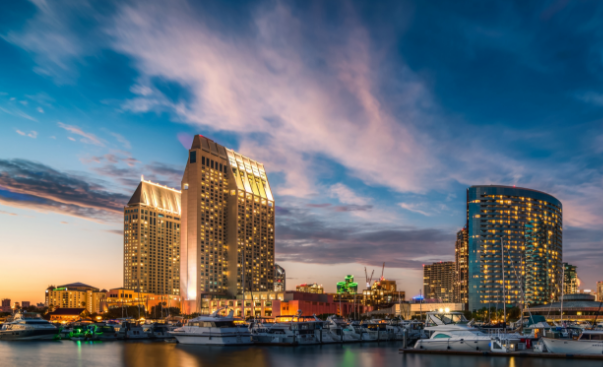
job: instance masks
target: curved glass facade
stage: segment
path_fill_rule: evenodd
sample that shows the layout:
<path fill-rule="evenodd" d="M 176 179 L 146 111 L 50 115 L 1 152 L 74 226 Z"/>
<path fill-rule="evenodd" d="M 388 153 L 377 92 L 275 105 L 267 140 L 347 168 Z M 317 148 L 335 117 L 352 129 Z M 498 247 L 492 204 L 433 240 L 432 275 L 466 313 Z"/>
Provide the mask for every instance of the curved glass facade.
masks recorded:
<path fill-rule="evenodd" d="M 558 299 L 562 284 L 562 203 L 549 194 L 529 189 L 504 186 L 471 186 L 467 192 L 468 263 L 469 290 L 468 294 L 469 310 L 476 310 L 485 307 L 502 307 L 503 298 L 507 305 L 523 304 L 522 287 L 525 293 L 525 302 L 532 305 L 549 303 Z M 503 297 L 503 265 L 505 293 Z"/>

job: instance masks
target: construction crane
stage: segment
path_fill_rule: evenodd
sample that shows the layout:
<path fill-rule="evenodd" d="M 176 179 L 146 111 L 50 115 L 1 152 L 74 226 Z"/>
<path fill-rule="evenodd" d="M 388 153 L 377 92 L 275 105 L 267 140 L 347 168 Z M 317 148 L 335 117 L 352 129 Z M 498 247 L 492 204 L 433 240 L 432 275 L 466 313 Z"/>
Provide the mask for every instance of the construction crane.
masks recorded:
<path fill-rule="evenodd" d="M 384 279 L 384 269 L 385 263 L 384 261 L 382 268 L 382 274 L 380 280 L 383 281 Z"/>

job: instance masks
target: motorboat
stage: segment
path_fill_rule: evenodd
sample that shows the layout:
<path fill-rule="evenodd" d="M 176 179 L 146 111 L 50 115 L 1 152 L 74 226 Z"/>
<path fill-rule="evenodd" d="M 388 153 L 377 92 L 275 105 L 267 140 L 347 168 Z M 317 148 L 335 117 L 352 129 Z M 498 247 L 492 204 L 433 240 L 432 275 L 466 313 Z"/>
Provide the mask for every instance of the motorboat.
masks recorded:
<path fill-rule="evenodd" d="M 95 324 L 91 324 L 86 326 L 83 333 L 83 341 L 104 341 L 117 340 L 117 332 L 113 326 L 109 324 L 103 323 L 97 323 Z"/>
<path fill-rule="evenodd" d="M 333 339 L 337 342 L 357 342 L 362 340 L 361 335 L 357 333 L 351 325 L 343 318 L 335 315 L 330 315 L 327 319 L 325 323 L 325 328 Z M 323 340 L 324 343 L 324 337 Z"/>
<path fill-rule="evenodd" d="M 366 322 L 367 329 L 372 330 L 377 330 L 377 341 L 382 341 L 395 340 L 396 336 L 396 332 L 395 328 L 393 328 L 391 324 L 391 320 L 383 319 L 373 319 Z"/>
<path fill-rule="evenodd" d="M 154 339 L 170 339 L 175 337 L 169 332 L 173 330 L 170 326 L 164 323 L 153 323 L 146 332 L 149 336 L 149 338 Z"/>
<path fill-rule="evenodd" d="M 356 333 L 360 335 L 361 341 L 378 341 L 379 334 L 379 330 L 375 328 L 369 328 L 367 323 L 361 323 L 357 321 L 350 323 Z"/>
<path fill-rule="evenodd" d="M 176 338 L 179 343 L 184 344 L 211 345 L 245 345 L 252 344 L 251 333 L 246 326 L 234 324 L 238 320 L 233 317 L 234 312 L 232 309 L 227 316 L 220 316 L 219 312 L 226 308 L 221 308 L 207 316 L 200 316 L 191 320 L 184 326 L 180 327 L 168 332 L 171 335 Z"/>
<path fill-rule="evenodd" d="M 312 316 L 302 316 L 299 310 L 296 316 L 277 316 L 273 322 L 264 322 L 251 324 L 251 337 L 254 343 L 258 344 L 281 345 L 307 345 L 324 343 L 325 333 L 321 332 L 323 327 L 323 322 Z"/>
<path fill-rule="evenodd" d="M 393 340 L 404 340 L 404 334 L 406 334 L 407 341 L 414 341 L 427 337 L 423 329 L 423 323 L 418 321 L 392 320 L 391 319 L 387 327 L 388 329 L 392 330 L 393 336 Z"/>
<path fill-rule="evenodd" d="M 603 355 L 603 331 L 593 330 L 584 330 L 581 334 L 570 339 L 545 336 L 541 339 L 547 350 L 551 353 L 578 355 Z"/>
<path fill-rule="evenodd" d="M 428 350 L 450 350 L 463 351 L 490 350 L 491 336 L 472 326 L 470 322 L 466 320 L 463 313 L 459 312 L 449 312 L 445 313 L 435 312 L 428 312 L 425 330 L 430 333 L 430 339 L 421 339 L 416 342 L 414 348 Z"/>
<path fill-rule="evenodd" d="M 142 326 L 135 322 L 127 321 L 123 321 L 120 325 L 118 330 L 116 334 L 117 334 L 117 339 L 124 340 L 134 340 L 149 339 L 149 333 L 145 332 Z"/>
<path fill-rule="evenodd" d="M 0 340 L 51 340 L 59 338 L 59 329 L 46 320 L 42 319 L 39 314 L 33 313 L 26 312 L 15 314 L 13 320 L 3 324 L 0 330 Z"/>

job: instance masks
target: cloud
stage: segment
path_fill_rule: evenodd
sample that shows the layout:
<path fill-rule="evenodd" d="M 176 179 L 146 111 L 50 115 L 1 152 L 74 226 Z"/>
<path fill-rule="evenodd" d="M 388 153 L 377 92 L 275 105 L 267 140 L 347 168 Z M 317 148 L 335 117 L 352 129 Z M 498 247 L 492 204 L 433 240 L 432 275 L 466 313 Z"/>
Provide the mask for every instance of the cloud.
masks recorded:
<path fill-rule="evenodd" d="M 31 121 L 37 122 L 38 120 L 31 116 L 25 113 L 18 109 L 14 108 L 10 110 L 2 107 L 0 107 L 0 111 L 13 116 L 24 118 Z"/>
<path fill-rule="evenodd" d="M 105 146 L 102 141 L 93 134 L 84 132 L 81 128 L 77 127 L 78 126 L 67 125 L 61 122 L 58 122 L 58 126 L 72 133 L 73 134 L 81 136 L 83 138 L 79 141 L 89 144 L 97 145 L 103 147 Z M 76 140 L 70 137 L 70 141 L 71 140 L 75 141 Z"/>
<path fill-rule="evenodd" d="M 388 267 L 421 269 L 422 264 L 453 256 L 454 231 L 431 228 L 421 228 L 367 224 L 338 223 L 332 219 L 327 221 L 303 209 L 290 207 L 280 211 L 276 229 L 277 249 L 277 261 L 290 261 L 306 263 L 333 264 L 358 263 L 373 266 L 381 266 L 384 260 Z"/>
<path fill-rule="evenodd" d="M 18 214 L 12 212 L 8 212 L 6 211 L 0 210 L 0 214 L 3 214 L 11 216 L 18 216 Z"/>
<path fill-rule="evenodd" d="M 386 102 L 376 82 L 380 77 L 376 70 L 386 71 L 390 66 L 379 56 L 383 53 L 372 44 L 367 30 L 357 21 L 353 12 L 346 14 L 348 21 L 339 25 L 345 32 L 332 33 L 325 23 L 320 28 L 303 21 L 290 8 L 278 2 L 259 8 L 253 15 L 251 31 L 242 36 L 223 35 L 210 29 L 183 1 L 169 4 L 141 2 L 122 6 L 108 30 L 113 39 L 113 48 L 133 56 L 141 73 L 147 78 L 161 78 L 178 83 L 194 94 L 190 101 L 167 101 L 155 92 L 129 100 L 126 107 L 131 111 L 144 112 L 168 107 L 181 119 L 189 123 L 239 133 L 242 138 L 241 151 L 263 161 L 269 168 L 282 172 L 286 181 L 280 192 L 287 195 L 305 196 L 316 191 L 315 176 L 307 160 L 320 155 L 344 165 L 351 174 L 370 184 L 384 185 L 403 191 L 423 191 L 427 188 L 421 184 L 429 169 L 436 164 L 422 142 L 422 135 L 412 127 L 421 120 L 431 118 L 424 113 L 431 105 L 431 97 L 419 78 L 405 65 L 396 65 L 395 74 L 405 81 L 388 100 L 400 101 L 394 108 L 402 121 L 393 115 L 393 107 Z M 263 136 L 260 143 L 247 137 Z M 308 38 L 309 33 L 321 40 Z M 397 164 L 391 164 L 394 156 Z"/>
<path fill-rule="evenodd" d="M 361 197 L 354 193 L 350 188 L 345 185 L 341 183 L 338 183 L 333 185 L 329 188 L 329 192 L 332 197 L 336 197 L 341 203 L 347 204 L 351 204 L 361 206 L 366 206 L 370 200 L 367 198 Z"/>
<path fill-rule="evenodd" d="M 44 113 L 44 110 L 40 107 L 38 107 L 37 110 L 39 113 Z"/>
<path fill-rule="evenodd" d="M 31 131 L 28 133 L 23 132 L 19 130 L 16 130 L 16 132 L 20 135 L 30 137 L 35 139 L 37 136 L 37 132 L 35 131 Z"/>
<path fill-rule="evenodd" d="M 431 216 L 432 214 L 425 210 L 421 209 L 424 205 L 417 204 L 403 203 L 399 203 L 400 207 L 409 211 L 420 214 L 426 216 Z"/>
<path fill-rule="evenodd" d="M 78 176 L 58 171 L 39 163 L 21 159 L 8 160 L 0 159 L 0 202 L 4 205 L 25 208 L 43 212 L 51 211 L 92 220 L 113 220 L 117 214 L 121 213 L 129 198 L 125 195 L 108 191 L 103 187 Z"/>
<path fill-rule="evenodd" d="M 125 149 L 131 149 L 131 143 L 123 136 L 117 133 L 115 133 L 111 132 L 110 134 L 115 137 L 117 141 L 121 143 Z"/>
<path fill-rule="evenodd" d="M 123 236 L 124 232 L 123 230 L 113 229 L 111 230 L 105 230 L 105 232 L 121 236 Z"/>

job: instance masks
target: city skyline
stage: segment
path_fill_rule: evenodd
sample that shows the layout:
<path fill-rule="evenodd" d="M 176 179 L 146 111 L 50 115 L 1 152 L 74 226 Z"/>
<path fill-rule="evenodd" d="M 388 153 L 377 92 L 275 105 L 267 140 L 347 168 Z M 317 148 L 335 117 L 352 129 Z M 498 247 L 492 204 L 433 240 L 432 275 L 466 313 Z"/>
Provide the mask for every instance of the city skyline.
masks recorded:
<path fill-rule="evenodd" d="M 423 289 L 423 264 L 454 260 L 457 234 L 466 224 L 466 189 L 474 185 L 508 185 L 546 192 L 563 203 L 563 262 L 577 266 L 582 288 L 594 289 L 602 276 L 599 269 L 603 222 L 600 119 L 603 97 L 598 46 L 601 38 L 591 26 L 603 9 L 599 3 L 578 7 L 571 3 L 533 8 L 534 19 L 512 4 L 459 5 L 456 9 L 413 2 L 351 3 L 340 7 L 320 3 L 242 2 L 234 9 L 213 0 L 202 5 L 179 1 L 168 6 L 160 2 L 108 2 L 104 5 L 58 4 L 33 1 L 4 4 L 0 16 L 0 101 L 0 247 L 4 260 L 0 272 L 0 298 L 41 303 L 47 285 L 79 282 L 106 289 L 123 286 L 123 211 L 144 174 L 145 180 L 179 189 L 194 136 L 200 134 L 264 165 L 275 201 L 275 260 L 287 273 L 287 287 L 316 282 L 331 293 L 346 274 L 364 284 L 364 267 L 379 269 L 385 261 L 385 278 L 396 280 L 409 299 Z"/>

